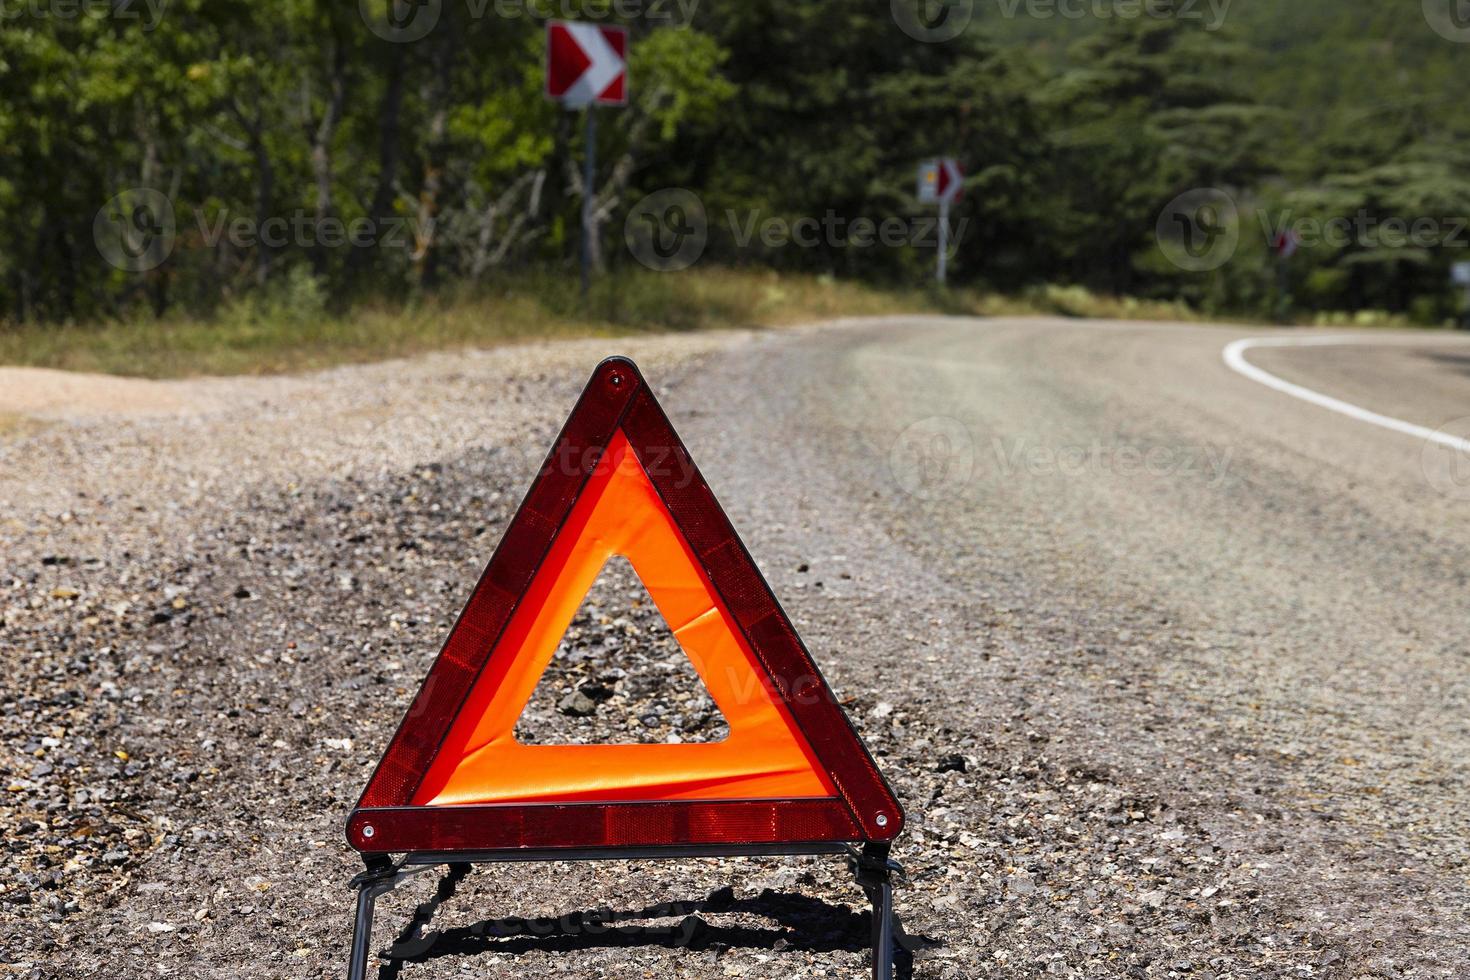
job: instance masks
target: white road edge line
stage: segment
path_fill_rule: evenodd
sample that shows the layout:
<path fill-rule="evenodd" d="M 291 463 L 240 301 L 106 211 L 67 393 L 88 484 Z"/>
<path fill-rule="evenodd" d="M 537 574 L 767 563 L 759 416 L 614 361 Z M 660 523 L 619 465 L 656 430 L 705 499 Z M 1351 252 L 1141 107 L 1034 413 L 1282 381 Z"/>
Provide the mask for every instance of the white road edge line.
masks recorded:
<path fill-rule="evenodd" d="M 1240 374 L 1270 388 L 1354 419 L 1470 453 L 1470 440 L 1374 412 L 1283 379 L 1251 364 L 1245 357 L 1247 351 L 1255 348 L 1278 347 L 1350 345 L 1364 343 L 1359 337 L 1330 336 L 1305 338 L 1251 338 L 1234 341 L 1223 349 L 1223 359 L 1228 367 Z"/>

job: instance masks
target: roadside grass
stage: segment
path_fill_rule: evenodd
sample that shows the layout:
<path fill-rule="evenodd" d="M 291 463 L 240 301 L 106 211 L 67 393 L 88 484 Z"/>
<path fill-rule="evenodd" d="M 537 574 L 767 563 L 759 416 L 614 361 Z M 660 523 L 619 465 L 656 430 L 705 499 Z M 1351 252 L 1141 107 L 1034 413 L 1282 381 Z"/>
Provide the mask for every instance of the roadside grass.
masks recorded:
<path fill-rule="evenodd" d="M 0 438 L 28 435 L 44 427 L 46 423 L 21 414 L 6 412 L 0 412 Z"/>
<path fill-rule="evenodd" d="M 879 288 L 820 276 L 785 275 L 766 270 L 706 269 L 670 274 L 627 270 L 600 280 L 584 303 L 572 278 L 536 271 L 481 284 L 478 289 L 412 304 L 362 303 L 344 312 L 330 312 L 317 283 L 304 276 L 292 277 L 274 290 L 228 304 L 210 318 L 144 317 L 83 325 L 0 326 L 0 363 L 146 377 L 294 372 L 438 350 L 488 346 L 537 339 L 628 336 L 655 332 L 770 327 L 841 317 L 904 314 L 1017 315 L 1037 314 L 1165 319 L 1195 319 L 1185 306 L 1095 296 L 1081 289 L 1050 287 L 1011 297 L 961 290 Z"/>

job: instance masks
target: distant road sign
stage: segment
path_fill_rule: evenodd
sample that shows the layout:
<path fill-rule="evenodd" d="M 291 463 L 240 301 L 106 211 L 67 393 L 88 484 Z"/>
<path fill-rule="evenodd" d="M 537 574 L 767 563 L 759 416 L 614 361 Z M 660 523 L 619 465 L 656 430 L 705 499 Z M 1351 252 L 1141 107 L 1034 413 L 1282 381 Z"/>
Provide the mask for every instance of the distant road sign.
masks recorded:
<path fill-rule="evenodd" d="M 1301 244 L 1301 238 L 1295 229 L 1288 229 L 1278 234 L 1273 240 L 1272 247 L 1280 259 L 1284 260 L 1289 259 L 1298 251 Z"/>
<path fill-rule="evenodd" d="M 546 95 L 570 108 L 578 108 L 593 105 L 623 105 L 627 103 L 627 66 L 626 59 L 628 32 L 626 28 L 581 22 L 552 21 L 547 23 L 547 68 Z"/>
<path fill-rule="evenodd" d="M 950 204 L 962 195 L 963 172 L 957 161 L 951 158 L 941 158 L 922 163 L 919 168 L 917 196 L 922 203 L 933 203 Z"/>
<path fill-rule="evenodd" d="M 962 195 L 963 183 L 963 172 L 958 162 L 952 158 L 938 158 L 921 163 L 918 172 L 917 197 L 921 203 L 937 203 L 939 207 L 939 234 L 936 279 L 942 285 L 946 282 L 949 241 L 949 206 Z"/>

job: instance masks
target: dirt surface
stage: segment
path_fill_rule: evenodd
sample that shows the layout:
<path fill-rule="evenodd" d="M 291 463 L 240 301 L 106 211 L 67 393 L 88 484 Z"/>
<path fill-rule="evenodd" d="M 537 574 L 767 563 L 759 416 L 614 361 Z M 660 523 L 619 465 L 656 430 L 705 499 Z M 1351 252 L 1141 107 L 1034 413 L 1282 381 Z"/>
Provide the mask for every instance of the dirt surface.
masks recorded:
<path fill-rule="evenodd" d="M 166 382 L 26 367 L 0 367 L 0 415 L 24 415 L 40 419 L 103 417 L 115 418 L 154 415 L 177 415 L 220 407 L 210 393 L 215 386 L 190 382 Z"/>
<path fill-rule="evenodd" d="M 908 808 L 899 909 L 916 942 L 913 977 L 1463 977 L 1470 973 L 1468 502 L 1428 480 L 1415 441 L 1301 404 L 1228 372 L 1218 355 L 1241 332 L 1180 325 L 899 319 L 783 334 L 670 338 L 619 345 L 638 360 Z M 0 709 L 1 822 L 10 856 L 0 867 L 0 971 L 33 977 L 329 977 L 345 969 L 354 860 L 340 826 L 576 392 L 607 346 L 582 342 L 428 358 L 292 378 L 182 382 L 175 410 L 140 415 L 52 411 L 49 424 L 0 432 L 0 643 L 8 676 Z M 864 977 L 866 924 L 860 893 L 832 859 L 510 866 L 444 879 L 426 874 L 379 902 L 377 977 Z M 521 724 L 526 738 L 649 741 L 719 737 L 717 711 L 684 683 L 677 654 L 628 571 L 613 568 L 592 595 Z M 1284 353 L 1320 389 L 1335 376 L 1434 426 L 1466 413 L 1439 400 L 1463 346 L 1426 336 L 1443 357 L 1313 360 L 1307 350 Z M 609 930 L 594 908 L 641 916 Z"/>

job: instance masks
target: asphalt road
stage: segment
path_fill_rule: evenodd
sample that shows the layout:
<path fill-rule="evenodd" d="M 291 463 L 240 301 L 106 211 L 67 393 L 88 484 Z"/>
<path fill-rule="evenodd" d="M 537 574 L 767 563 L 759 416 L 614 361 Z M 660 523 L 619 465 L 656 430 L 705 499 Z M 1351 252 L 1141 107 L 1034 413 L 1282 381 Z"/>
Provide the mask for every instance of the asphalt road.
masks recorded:
<path fill-rule="evenodd" d="M 1470 461 L 1426 450 L 1423 441 L 1305 403 L 1230 371 L 1220 356 L 1228 342 L 1273 331 L 1169 324 L 930 319 L 632 344 L 699 463 L 902 796 L 911 818 L 896 853 L 909 869 L 899 906 L 909 931 L 927 938 L 911 966 L 914 977 L 1463 977 L 1470 973 Z M 351 859 L 339 824 L 519 494 L 529 467 L 604 346 L 584 342 L 272 382 L 191 382 L 165 392 L 200 411 L 175 418 L 63 417 L 9 436 L 1 525 L 8 560 L 3 641 L 13 678 L 2 723 L 12 867 L 0 873 L 0 959 L 23 976 L 335 976 L 345 964 Z M 861 897 L 832 862 L 704 862 L 477 871 L 434 911 L 439 942 L 411 941 L 379 976 L 863 976 Z M 1371 334 L 1350 345 L 1251 350 L 1250 362 L 1284 379 L 1418 425 L 1470 437 L 1470 343 L 1449 334 Z M 504 939 L 505 916 L 552 916 L 605 905 L 628 911 L 675 900 L 647 929 L 606 933 L 561 920 Z M 436 885 L 426 880 L 384 900 L 374 948 L 387 948 Z"/>
<path fill-rule="evenodd" d="M 1008 745 L 1025 738 L 1055 767 L 1104 772 L 1165 808 L 1223 850 L 1225 867 L 1247 868 L 1280 921 L 1302 923 L 1327 953 L 1296 964 L 1462 977 L 1467 968 L 1467 807 L 1470 524 L 1470 462 L 1427 455 L 1423 442 L 1291 399 L 1225 369 L 1220 349 L 1240 332 L 1180 326 L 935 321 L 819 335 L 754 358 L 732 375 L 759 393 L 741 411 L 746 430 L 796 434 L 801 450 L 791 452 L 772 439 L 766 466 L 716 468 L 720 486 L 744 484 L 756 527 L 779 521 L 784 501 L 802 516 L 798 541 L 816 535 L 885 585 L 879 613 L 865 598 L 830 609 L 826 624 L 835 642 L 849 623 L 872 621 L 859 640 L 882 689 L 895 686 L 947 728 Z M 1463 438 L 1470 398 L 1466 342 L 1434 334 L 1356 346 L 1253 350 L 1251 361 L 1287 379 L 1432 428 L 1447 424 Z M 928 483 L 902 472 L 929 453 Z M 1194 904 L 1223 919 L 1218 897 Z M 804 461 L 790 480 L 780 458 Z"/>

